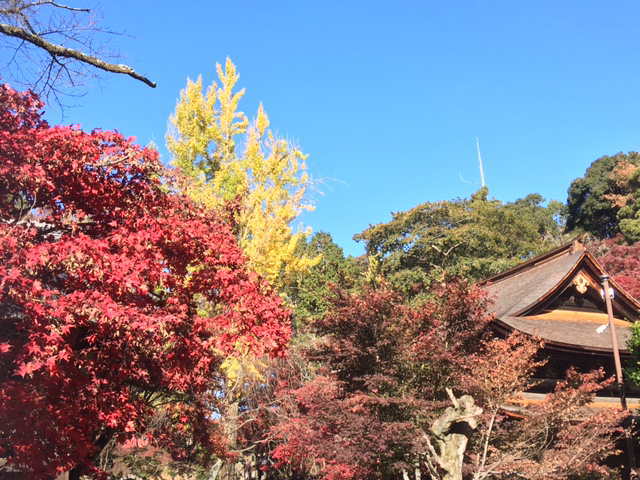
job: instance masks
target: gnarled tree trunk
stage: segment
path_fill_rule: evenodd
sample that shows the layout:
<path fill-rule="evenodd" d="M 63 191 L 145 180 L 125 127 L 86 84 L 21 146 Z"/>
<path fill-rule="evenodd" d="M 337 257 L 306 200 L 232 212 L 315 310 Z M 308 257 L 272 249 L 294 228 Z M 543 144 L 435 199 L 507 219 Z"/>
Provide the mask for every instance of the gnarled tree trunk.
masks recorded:
<path fill-rule="evenodd" d="M 430 469 L 435 470 L 436 465 L 445 472 L 441 480 L 462 480 L 462 465 L 471 430 L 477 429 L 478 419 L 483 410 L 475 404 L 473 398 L 468 395 L 464 395 L 457 400 L 451 390 L 447 389 L 448 394 L 454 407 L 448 407 L 441 416 L 432 423 L 429 436 L 426 436 L 429 448 L 429 452 L 427 456 L 430 460 Z"/>

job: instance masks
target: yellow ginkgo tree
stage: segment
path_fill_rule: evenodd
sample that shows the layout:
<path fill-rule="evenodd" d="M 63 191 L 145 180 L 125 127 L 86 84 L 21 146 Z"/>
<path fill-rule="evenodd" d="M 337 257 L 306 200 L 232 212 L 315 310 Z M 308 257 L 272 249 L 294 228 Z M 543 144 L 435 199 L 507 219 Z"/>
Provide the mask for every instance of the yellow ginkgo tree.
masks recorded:
<path fill-rule="evenodd" d="M 309 229 L 294 231 L 292 224 L 303 211 L 313 209 L 305 200 L 305 193 L 310 184 L 305 162 L 307 156 L 290 142 L 274 135 L 269 128 L 268 116 L 260 104 L 254 120 L 250 122 L 245 114 L 237 109 L 245 90 L 234 91 L 239 76 L 232 61 L 228 57 L 224 67 L 216 65 L 218 80 L 204 91 L 201 76 L 196 81 L 188 80 L 185 89 L 181 91 L 175 112 L 170 118 L 171 125 L 166 144 L 173 156 L 172 162 L 188 180 L 187 192 L 194 200 L 214 209 L 236 200 L 241 204 L 236 219 L 239 243 L 249 260 L 249 267 L 262 275 L 280 291 L 294 275 L 303 273 L 318 262 L 320 258 L 309 258 L 298 254 L 298 245 L 309 233 Z"/>
<path fill-rule="evenodd" d="M 274 135 L 269 128 L 269 119 L 261 104 L 252 122 L 238 109 L 245 90 L 234 91 L 239 78 L 234 64 L 228 58 L 224 66 L 216 65 L 218 80 L 204 90 L 201 76 L 196 81 L 188 80 L 185 89 L 181 91 L 174 114 L 170 118 L 170 127 L 166 143 L 172 155 L 172 162 L 186 180 L 184 190 L 192 199 L 212 209 L 227 209 L 230 203 L 234 204 L 235 225 L 238 241 L 248 260 L 248 267 L 262 275 L 282 294 L 291 280 L 319 262 L 320 258 L 301 255 L 299 246 L 309 234 L 308 229 L 294 230 L 294 223 L 301 213 L 312 208 L 304 199 L 310 183 L 305 164 L 306 156 L 290 142 Z M 228 448 L 239 453 L 238 457 L 225 459 L 218 477 L 225 480 L 235 478 L 236 473 L 255 463 L 254 450 L 238 444 L 237 437 L 239 429 L 255 413 L 250 409 L 240 410 L 241 404 L 261 381 L 267 359 L 253 358 L 242 345 L 236 345 L 237 354 L 229 357 L 222 365 L 225 376 L 225 386 L 220 392 L 222 421 L 227 434 Z M 213 306 L 202 305 L 205 310 Z"/>

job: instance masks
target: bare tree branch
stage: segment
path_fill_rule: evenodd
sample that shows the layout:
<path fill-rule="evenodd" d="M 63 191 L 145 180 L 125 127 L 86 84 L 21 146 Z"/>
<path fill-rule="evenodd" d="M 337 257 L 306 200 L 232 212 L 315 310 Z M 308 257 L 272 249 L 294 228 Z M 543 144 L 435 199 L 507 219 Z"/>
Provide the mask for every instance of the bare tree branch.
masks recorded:
<path fill-rule="evenodd" d="M 51 0 L 42 0 L 40 1 L 34 1 L 25 3 L 17 2 L 12 2 L 10 8 L 0 8 L 0 14 L 9 15 L 22 14 L 26 10 L 36 7 L 48 5 L 61 9 L 77 12 L 89 13 L 91 9 L 85 8 L 77 8 L 61 4 Z"/>
<path fill-rule="evenodd" d="M 121 64 L 114 64 L 106 62 L 97 57 L 85 53 L 80 51 L 52 43 L 22 28 L 14 26 L 8 24 L 0 23 L 0 33 L 26 41 L 46 51 L 55 58 L 56 57 L 71 58 L 105 71 L 115 73 L 124 74 L 142 82 L 153 88 L 157 86 L 155 82 L 144 76 L 136 72 L 132 67 Z"/>
<path fill-rule="evenodd" d="M 44 0 L 32 3 L 25 6 L 25 8 L 36 7 L 36 6 L 47 5 L 53 6 L 57 8 L 63 9 L 76 12 L 82 12 L 89 13 L 91 9 L 85 8 L 81 8 L 73 7 L 65 5 L 55 2 L 51 0 Z"/>

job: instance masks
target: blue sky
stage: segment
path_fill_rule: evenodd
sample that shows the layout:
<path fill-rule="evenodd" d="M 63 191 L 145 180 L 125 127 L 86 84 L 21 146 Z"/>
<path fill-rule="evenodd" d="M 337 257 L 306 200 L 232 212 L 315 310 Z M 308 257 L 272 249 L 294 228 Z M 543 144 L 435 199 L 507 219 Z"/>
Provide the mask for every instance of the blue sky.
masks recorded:
<path fill-rule="evenodd" d="M 317 209 L 303 218 L 314 230 L 329 231 L 348 254 L 360 254 L 363 249 L 350 238 L 371 224 L 390 220 L 390 212 L 408 209 L 422 202 L 467 196 L 480 186 L 474 139 L 480 137 L 490 195 L 507 202 L 536 191 L 549 199 L 565 200 L 567 186 L 601 155 L 640 149 L 640 3 L 629 1 L 608 2 L 594 1 L 373 1 L 206 1 L 194 2 L 113 0 L 99 5 L 105 25 L 129 35 L 111 38 L 111 47 L 122 52 L 121 60 L 158 82 L 157 90 L 129 78 L 105 74 L 65 115 L 64 121 L 90 128 L 117 129 L 144 144 L 152 140 L 159 145 L 164 161 L 169 159 L 164 146 L 167 119 L 187 78 L 202 73 L 207 84 L 213 79 L 214 65 L 230 56 L 240 70 L 240 85 L 248 89 L 241 108 L 251 117 L 262 100 L 276 132 L 296 141 L 309 156 L 309 170 L 320 186 L 312 196 Z"/>

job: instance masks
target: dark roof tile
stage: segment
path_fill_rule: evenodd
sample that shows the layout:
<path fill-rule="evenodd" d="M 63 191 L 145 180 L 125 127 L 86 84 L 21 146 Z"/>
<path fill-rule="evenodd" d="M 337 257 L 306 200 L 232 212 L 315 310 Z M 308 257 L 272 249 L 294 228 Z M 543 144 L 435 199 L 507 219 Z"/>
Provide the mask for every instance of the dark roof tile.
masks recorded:
<path fill-rule="evenodd" d="M 485 284 L 484 288 L 494 301 L 491 313 L 495 314 L 498 318 L 518 312 L 532 304 L 542 297 L 564 279 L 569 272 L 573 269 L 583 256 L 583 252 L 568 252 L 564 255 L 561 255 L 525 270 L 517 272 L 510 276 L 504 277 L 496 281 Z"/>

